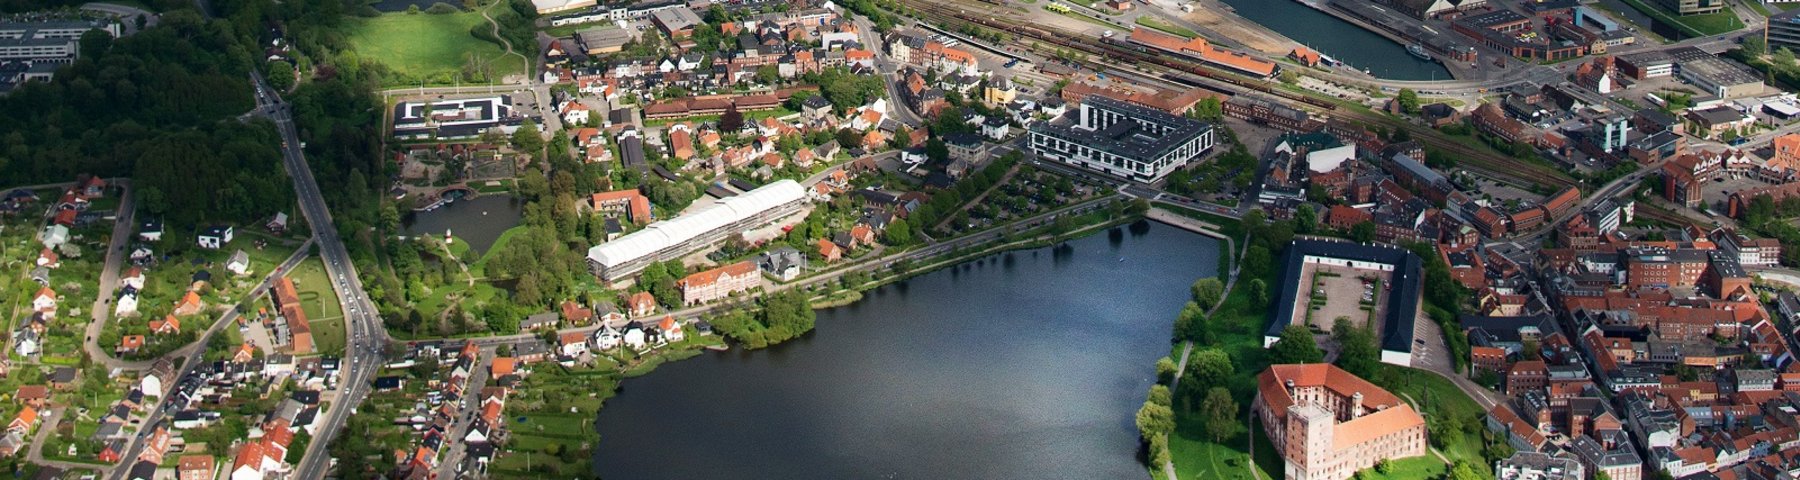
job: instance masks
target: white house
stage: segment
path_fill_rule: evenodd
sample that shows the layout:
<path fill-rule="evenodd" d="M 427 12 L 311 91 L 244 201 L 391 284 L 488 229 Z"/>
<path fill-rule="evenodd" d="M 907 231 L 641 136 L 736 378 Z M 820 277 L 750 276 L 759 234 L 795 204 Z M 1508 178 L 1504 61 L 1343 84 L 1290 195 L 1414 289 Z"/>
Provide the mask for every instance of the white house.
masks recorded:
<path fill-rule="evenodd" d="M 636 328 L 631 328 L 623 336 L 624 345 L 635 350 L 641 351 L 647 346 L 645 334 L 643 330 Z"/>
<path fill-rule="evenodd" d="M 15 351 L 21 356 L 31 356 L 37 354 L 39 350 L 38 339 L 36 333 L 28 328 L 21 328 L 15 336 Z"/>
<path fill-rule="evenodd" d="M 149 242 L 156 242 L 160 240 L 164 232 L 162 221 L 153 219 L 144 221 L 140 229 L 138 236 L 142 241 Z"/>
<path fill-rule="evenodd" d="M 622 342 L 622 336 L 618 330 L 609 325 L 604 325 L 601 329 L 596 331 L 593 342 L 598 350 L 607 351 L 617 347 Z"/>
<path fill-rule="evenodd" d="M 682 341 L 685 337 L 681 324 L 675 320 L 673 316 L 669 316 L 662 321 L 659 326 L 663 339 L 668 342 L 677 342 Z"/>
<path fill-rule="evenodd" d="M 981 134 L 991 140 L 998 141 L 1002 140 L 1010 134 L 1010 124 L 1002 115 L 984 119 L 981 125 Z"/>
<path fill-rule="evenodd" d="M 120 279 L 120 285 L 129 287 L 136 290 L 142 290 L 145 284 L 145 276 L 140 268 L 132 267 Z"/>
<path fill-rule="evenodd" d="M 40 289 L 34 298 L 32 304 L 34 311 L 42 312 L 49 311 L 54 311 L 57 307 L 58 300 L 55 291 L 47 287 Z"/>
<path fill-rule="evenodd" d="M 40 239 L 45 247 L 54 248 L 68 242 L 69 238 L 69 230 L 66 226 L 60 225 L 50 225 L 45 228 L 40 237 Z"/>
<path fill-rule="evenodd" d="M 138 295 L 128 293 L 120 297 L 116 302 L 114 315 L 121 316 L 133 315 L 137 313 L 138 305 Z"/>
<path fill-rule="evenodd" d="M 209 249 L 221 249 L 223 245 L 228 244 L 233 240 L 234 230 L 232 226 L 224 225 L 226 226 L 215 225 L 204 229 L 197 235 L 197 242 L 199 247 Z"/>
<path fill-rule="evenodd" d="M 589 119 L 589 108 L 580 102 L 571 100 L 562 105 L 561 113 L 564 124 L 582 125 L 587 123 Z"/>
<path fill-rule="evenodd" d="M 249 274 L 250 263 L 249 258 L 246 252 L 242 250 L 236 250 L 226 263 L 226 269 L 232 273 L 240 276 Z"/>

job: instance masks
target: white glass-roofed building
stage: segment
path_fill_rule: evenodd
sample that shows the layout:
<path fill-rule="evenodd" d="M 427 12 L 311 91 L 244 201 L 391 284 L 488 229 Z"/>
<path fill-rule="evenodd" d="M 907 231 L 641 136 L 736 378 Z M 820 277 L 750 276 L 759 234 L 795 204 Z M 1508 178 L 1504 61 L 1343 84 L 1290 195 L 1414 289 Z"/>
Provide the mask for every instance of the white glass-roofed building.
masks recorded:
<path fill-rule="evenodd" d="M 805 189 L 793 180 L 780 180 L 671 219 L 654 223 L 641 230 L 590 248 L 587 255 L 589 270 L 603 281 L 610 282 L 634 274 L 650 263 L 678 258 L 735 234 L 740 234 L 797 212 L 805 203 Z"/>

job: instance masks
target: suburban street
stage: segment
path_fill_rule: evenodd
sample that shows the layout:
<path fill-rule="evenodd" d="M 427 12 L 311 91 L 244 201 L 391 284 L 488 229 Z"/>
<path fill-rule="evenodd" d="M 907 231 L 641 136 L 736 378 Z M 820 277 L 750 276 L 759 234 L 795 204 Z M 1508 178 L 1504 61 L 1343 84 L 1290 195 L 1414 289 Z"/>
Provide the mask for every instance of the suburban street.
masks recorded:
<path fill-rule="evenodd" d="M 223 329 L 235 325 L 241 312 L 234 308 L 222 315 L 203 332 L 194 343 L 170 353 L 166 358 L 175 358 L 181 366 L 175 378 L 185 378 L 196 366 L 201 365 L 209 339 Z M 154 426 L 161 422 L 166 412 L 164 407 L 170 396 L 164 395 L 157 398 L 156 404 L 150 405 L 137 435 L 129 439 L 127 446 L 121 458 L 134 460 L 141 453 L 145 445 L 142 441 Z M 264 277 L 246 297 L 247 301 L 257 299 L 270 290 L 276 280 L 308 258 L 313 241 L 309 239 L 288 258 Z M 122 461 L 107 478 L 122 479 L 132 466 L 132 461 Z"/>
<path fill-rule="evenodd" d="M 92 320 L 85 328 L 83 347 L 89 357 L 111 368 L 138 370 L 147 368 L 154 362 L 150 361 L 129 362 L 114 358 L 110 349 L 96 344 L 106 322 L 110 319 L 113 308 L 112 302 L 118 283 L 122 265 L 127 254 L 123 251 L 136 230 L 135 211 L 129 180 L 120 179 L 111 181 L 123 189 L 108 247 L 104 253 L 105 261 L 101 271 L 98 294 L 92 308 Z"/>

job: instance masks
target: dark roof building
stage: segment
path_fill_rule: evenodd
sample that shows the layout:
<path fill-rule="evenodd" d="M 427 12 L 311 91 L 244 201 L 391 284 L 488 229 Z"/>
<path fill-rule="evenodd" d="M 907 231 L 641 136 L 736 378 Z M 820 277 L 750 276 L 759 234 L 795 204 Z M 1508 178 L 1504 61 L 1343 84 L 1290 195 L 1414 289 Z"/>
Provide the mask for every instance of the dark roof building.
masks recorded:
<path fill-rule="evenodd" d="M 1422 278 L 1422 260 L 1409 251 L 1395 246 L 1300 238 L 1293 241 L 1286 249 L 1284 264 L 1273 306 L 1293 306 L 1300 302 L 1302 276 L 1305 264 L 1324 261 L 1343 262 L 1391 270 L 1392 276 L 1387 310 L 1383 313 L 1379 333 L 1383 363 L 1410 366 L 1414 337 L 1414 323 L 1421 310 Z M 1279 339 L 1282 330 L 1295 322 L 1295 308 L 1275 308 L 1272 321 L 1265 332 L 1264 347 L 1269 347 Z"/>

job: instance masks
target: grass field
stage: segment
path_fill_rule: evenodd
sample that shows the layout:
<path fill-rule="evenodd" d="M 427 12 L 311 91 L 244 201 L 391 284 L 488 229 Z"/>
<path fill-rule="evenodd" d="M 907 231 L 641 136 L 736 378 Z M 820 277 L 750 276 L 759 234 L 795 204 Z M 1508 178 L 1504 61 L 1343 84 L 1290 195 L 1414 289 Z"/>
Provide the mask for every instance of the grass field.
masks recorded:
<path fill-rule="evenodd" d="M 1199 34 L 1189 29 L 1174 25 L 1160 19 L 1145 15 L 1137 17 L 1135 23 L 1142 26 L 1175 35 L 1191 38 L 1199 36 Z"/>
<path fill-rule="evenodd" d="M 1366 480 L 1406 480 L 1430 478 L 1438 478 L 1447 470 L 1447 466 L 1434 456 L 1428 455 L 1394 460 L 1390 472 L 1386 474 L 1378 473 L 1375 468 L 1366 469 L 1358 473 Z"/>
<path fill-rule="evenodd" d="M 480 13 L 465 12 L 453 14 L 416 14 L 392 13 L 373 18 L 354 20 L 348 36 L 352 51 L 365 58 L 380 62 L 400 74 L 397 83 L 417 84 L 421 81 L 433 84 L 451 84 L 472 56 L 480 62 L 491 62 L 493 79 L 525 71 L 523 60 L 516 55 L 505 55 L 502 46 L 473 37 L 470 29 L 487 23 Z"/>
<path fill-rule="evenodd" d="M 333 354 L 341 354 L 346 343 L 342 308 L 336 293 L 330 286 L 329 280 L 320 258 L 314 257 L 303 262 L 290 273 L 289 278 L 294 281 L 313 333 L 315 349 L 320 353 Z"/>
<path fill-rule="evenodd" d="M 1726 33 L 1743 27 L 1742 23 L 1729 8 L 1716 13 L 1697 15 L 1676 15 L 1657 6 L 1651 5 L 1640 0 L 1621 0 L 1625 3 L 1658 21 L 1670 24 L 1689 36 L 1708 36 Z"/>
<path fill-rule="evenodd" d="M 1418 370 L 1390 365 L 1381 363 L 1371 381 L 1414 404 L 1426 416 L 1445 416 L 1465 419 L 1475 426 L 1475 431 L 1464 435 L 1438 436 L 1433 440 L 1443 440 L 1446 446 L 1440 451 L 1449 461 L 1467 460 L 1480 472 L 1490 475 L 1491 465 L 1482 457 L 1483 439 L 1480 429 L 1485 410 L 1470 397 L 1444 377 Z M 1419 478 L 1415 477 L 1393 477 L 1398 478 Z"/>

